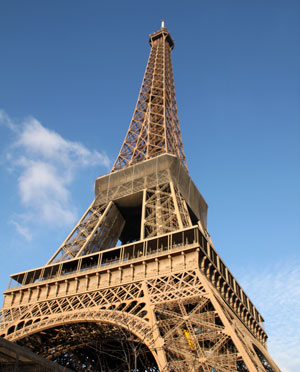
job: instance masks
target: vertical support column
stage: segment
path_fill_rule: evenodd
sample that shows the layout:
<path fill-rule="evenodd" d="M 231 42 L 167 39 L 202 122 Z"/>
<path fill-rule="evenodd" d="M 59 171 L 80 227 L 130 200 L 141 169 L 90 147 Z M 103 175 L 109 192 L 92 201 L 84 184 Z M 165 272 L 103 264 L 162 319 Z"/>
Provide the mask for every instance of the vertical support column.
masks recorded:
<path fill-rule="evenodd" d="M 160 186 L 156 186 L 155 197 L 155 211 L 156 217 L 157 231 L 157 235 L 160 235 L 164 233 L 163 224 L 162 212 L 161 207 L 162 209 L 161 197 L 161 193 Z"/>
<path fill-rule="evenodd" d="M 168 150 L 168 145 L 167 130 L 167 126 L 166 107 L 166 58 L 165 47 L 164 45 L 163 52 L 163 67 L 164 65 L 163 74 L 163 111 L 164 129 L 164 145 L 165 151 L 167 154 Z"/>
<path fill-rule="evenodd" d="M 208 281 L 206 277 L 202 274 L 200 270 L 197 270 L 197 273 L 200 278 L 203 285 L 208 294 L 209 299 L 213 305 L 225 328 L 226 332 L 231 338 L 240 355 L 241 355 L 246 366 L 250 372 L 257 372 L 257 369 L 251 357 L 250 358 L 251 353 L 250 350 L 246 350 L 245 347 L 237 335 L 235 329 L 222 308 L 223 307 L 219 304 L 223 302 L 219 295 L 217 291 Z M 236 328 L 237 326 L 238 318 L 234 323 Z"/>
<path fill-rule="evenodd" d="M 145 237 L 145 218 L 146 200 L 146 194 L 147 190 L 145 188 L 143 191 L 142 206 L 141 223 L 140 235 L 140 239 L 143 240 Z"/>
<path fill-rule="evenodd" d="M 177 219 L 179 226 L 180 229 L 183 229 L 183 224 L 179 208 L 177 201 L 175 190 L 174 186 L 172 181 L 170 181 L 170 185 L 171 193 L 173 200 L 174 205 Z"/>
<path fill-rule="evenodd" d="M 164 372 L 168 372 L 166 355 L 163 347 L 164 345 L 164 340 L 161 336 L 157 325 L 157 321 L 153 306 L 154 305 L 151 305 L 147 287 L 145 280 L 144 282 L 143 280 L 142 287 L 144 294 L 144 300 L 146 304 L 146 307 L 152 327 L 152 332 L 154 343 L 154 351 L 156 355 L 155 358 L 157 362 L 159 371 Z"/>

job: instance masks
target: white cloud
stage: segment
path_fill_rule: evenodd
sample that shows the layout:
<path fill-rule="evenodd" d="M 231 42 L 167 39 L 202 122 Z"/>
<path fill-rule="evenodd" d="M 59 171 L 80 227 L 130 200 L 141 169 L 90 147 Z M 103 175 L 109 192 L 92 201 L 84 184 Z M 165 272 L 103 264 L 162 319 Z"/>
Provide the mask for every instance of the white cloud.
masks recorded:
<path fill-rule="evenodd" d="M 16 126 L 13 122 L 11 118 L 9 117 L 5 111 L 0 109 L 0 125 L 4 125 L 5 126 L 11 130 L 15 132 L 17 130 Z"/>
<path fill-rule="evenodd" d="M 60 172 L 60 168 L 49 163 L 41 161 L 23 161 L 19 164 L 23 163 L 23 170 L 18 180 L 18 185 L 22 203 L 27 207 L 39 212 L 38 215 L 45 223 L 52 225 L 69 225 L 75 222 L 76 218 L 75 210 L 70 206 L 70 194 L 68 188 L 71 181 L 71 176 L 68 177 Z"/>
<path fill-rule="evenodd" d="M 268 342 L 268 349 L 270 354 L 274 360 L 284 372 L 292 372 L 300 370 L 300 269 L 299 260 L 293 260 L 275 265 L 266 264 L 264 271 L 258 271 L 252 270 L 246 274 L 242 275 L 240 282 L 245 290 L 264 318 L 266 331 L 269 337 Z"/>
<path fill-rule="evenodd" d="M 50 198 L 59 200 L 62 202 L 67 202 L 69 197 L 67 188 L 66 187 L 67 180 L 64 180 L 53 165 L 42 161 L 27 161 L 22 163 L 24 164 L 24 168 L 19 178 L 19 188 L 23 204 L 30 205 L 31 203 L 34 205 L 39 205 L 45 202 Z"/>
<path fill-rule="evenodd" d="M 67 140 L 57 133 L 46 128 L 34 118 L 31 118 L 26 120 L 21 131 L 18 139 L 14 146 L 22 148 L 31 156 L 41 156 L 46 160 L 63 162 L 65 165 L 72 166 L 88 166 L 101 165 L 109 167 L 109 160 L 107 156 L 95 151 L 91 151 L 81 144 L 80 143 Z"/>
<path fill-rule="evenodd" d="M 11 225 L 12 223 L 15 227 L 17 232 L 24 237 L 27 241 L 31 241 L 33 236 L 32 235 L 32 234 L 27 227 L 20 225 L 21 224 L 15 221 L 11 221 Z"/>
<path fill-rule="evenodd" d="M 15 139 L 6 155 L 7 168 L 16 173 L 21 204 L 25 209 L 26 217 L 12 222 L 18 232 L 29 241 L 33 238 L 29 228 L 38 223 L 45 223 L 49 226 L 68 225 L 74 224 L 77 218 L 76 212 L 71 202 L 70 187 L 75 175 L 80 169 L 94 166 L 109 167 L 109 160 L 106 155 L 95 151 L 91 151 L 79 142 L 74 142 L 63 138 L 60 134 L 46 128 L 36 118 L 28 118 L 24 122 L 17 124 L 2 110 L 0 114 L 0 124 L 4 125 L 14 133 Z"/>

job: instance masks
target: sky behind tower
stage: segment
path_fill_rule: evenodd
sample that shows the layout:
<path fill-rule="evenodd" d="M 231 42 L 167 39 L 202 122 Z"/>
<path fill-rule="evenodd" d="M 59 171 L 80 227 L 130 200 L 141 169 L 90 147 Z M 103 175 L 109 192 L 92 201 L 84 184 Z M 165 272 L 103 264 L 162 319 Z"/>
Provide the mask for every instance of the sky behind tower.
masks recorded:
<path fill-rule="evenodd" d="M 108 173 L 119 151 L 132 116 L 150 49 L 148 42 L 149 34 L 158 30 L 162 18 L 176 43 L 172 56 L 180 124 L 190 175 L 209 205 L 208 229 L 218 252 L 264 317 L 270 354 L 284 372 L 300 371 L 300 260 L 299 253 L 300 201 L 299 150 L 300 130 L 300 2 L 291 0 L 241 1 L 237 0 L 185 1 L 84 1 L 72 0 L 33 1 L 1 0 L 0 5 L 0 183 L 1 188 L 0 265 L 0 292 L 6 290 L 10 274 L 44 265 L 68 234 L 93 199 L 93 185 L 96 177 Z"/>

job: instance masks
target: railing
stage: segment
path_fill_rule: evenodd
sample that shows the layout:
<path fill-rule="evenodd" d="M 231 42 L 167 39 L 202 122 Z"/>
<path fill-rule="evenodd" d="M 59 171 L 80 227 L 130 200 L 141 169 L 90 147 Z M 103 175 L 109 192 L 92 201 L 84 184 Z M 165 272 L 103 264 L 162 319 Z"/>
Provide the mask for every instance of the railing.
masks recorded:
<path fill-rule="evenodd" d="M 198 245 L 203 253 L 200 256 L 200 261 L 205 257 L 210 262 L 232 291 L 260 325 L 263 321 L 262 317 L 236 280 L 222 260 L 211 245 L 210 245 L 197 226 L 193 226 L 180 231 L 170 233 L 157 237 L 131 243 L 78 258 L 46 266 L 32 270 L 12 275 L 9 285 L 9 290 L 21 286 L 28 285 L 49 280 L 60 277 L 71 276 L 73 274 L 104 267 L 129 263 L 149 258 L 154 255 L 159 255 L 166 251 L 170 252 L 185 248 L 191 245 Z"/>
<path fill-rule="evenodd" d="M 176 248 L 198 243 L 198 227 L 195 226 L 176 232 L 171 233 L 158 237 L 147 239 L 124 245 L 78 258 L 46 266 L 32 270 L 16 274 L 11 275 L 11 279 L 9 285 L 9 289 L 44 281 L 63 276 L 69 275 L 103 267 L 131 262 L 158 254 L 166 251 L 175 250 Z"/>
<path fill-rule="evenodd" d="M 200 254 L 200 261 L 205 257 L 212 265 L 217 272 L 223 279 L 224 283 L 228 285 L 233 293 L 238 297 L 242 304 L 246 307 L 249 312 L 260 325 L 262 325 L 263 319 L 262 317 L 249 298 L 245 293 L 239 284 L 225 264 L 212 246 L 208 242 L 200 231 L 198 231 L 199 236 L 197 239 L 201 248 L 202 252 L 202 258 Z M 208 269 L 208 263 L 204 266 Z"/>

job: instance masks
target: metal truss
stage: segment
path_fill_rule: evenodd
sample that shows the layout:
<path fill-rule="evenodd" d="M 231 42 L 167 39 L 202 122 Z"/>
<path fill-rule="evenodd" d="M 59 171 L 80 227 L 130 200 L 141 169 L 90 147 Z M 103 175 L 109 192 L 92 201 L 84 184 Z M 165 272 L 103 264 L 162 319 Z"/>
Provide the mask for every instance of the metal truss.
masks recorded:
<path fill-rule="evenodd" d="M 115 204 L 111 201 L 106 204 L 99 204 L 98 201 L 94 201 L 56 253 L 50 259 L 47 264 L 51 264 L 72 259 L 78 257 L 101 251 L 115 246 L 122 232 L 125 221 Z M 192 226 L 191 221 L 186 202 L 181 195 L 172 182 L 154 186 L 143 190 L 144 197 L 142 203 L 141 235 L 137 238 L 141 239 L 153 237 L 177 230 L 181 228 Z"/>
<path fill-rule="evenodd" d="M 166 29 L 162 28 L 161 30 L 150 36 L 151 49 L 144 77 L 135 110 L 127 133 L 119 154 L 113 167 L 112 172 L 118 170 L 148 159 L 155 157 L 163 153 L 173 154 L 179 158 L 186 169 L 187 167 L 179 124 L 171 59 L 171 51 L 174 47 L 174 43 Z"/>
<path fill-rule="evenodd" d="M 24 372 L 41 372 L 39 371 L 48 372 L 73 372 L 64 366 L 64 367 L 43 358 L 35 353 L 30 352 L 27 347 L 22 347 L 14 343 L 8 341 L 0 337 L 0 371 L 3 372 L 21 371 Z"/>
<path fill-rule="evenodd" d="M 178 191 L 174 187 L 173 182 L 146 189 L 144 191 L 142 223 L 142 230 L 141 239 L 160 235 L 177 230 L 184 227 L 192 226 L 186 203 L 183 199 Z"/>
<path fill-rule="evenodd" d="M 99 203 L 93 202 L 73 230 L 61 246 L 48 262 L 48 264 L 71 259 L 77 257 L 82 256 L 115 246 L 116 243 L 124 226 L 125 222 L 122 216 L 112 201 L 105 205 L 96 205 Z"/>
<path fill-rule="evenodd" d="M 6 324 L 6 338 L 12 341 L 18 341 L 44 357 L 62 362 L 64 354 L 72 352 L 78 359 L 80 355 L 79 350 L 92 348 L 106 343 L 108 339 L 112 340 L 122 333 L 122 338 L 134 340 L 135 344 L 143 344 L 147 348 L 142 352 L 153 356 L 157 367 L 162 371 L 197 371 L 210 372 L 214 369 L 221 372 L 265 371 L 263 365 L 267 365 L 266 371 L 279 371 L 269 358 L 267 352 L 237 319 L 231 309 L 223 303 L 217 291 L 199 270 L 186 270 L 126 284 L 100 289 L 96 289 L 39 302 L 15 312 L 12 320 Z"/>

